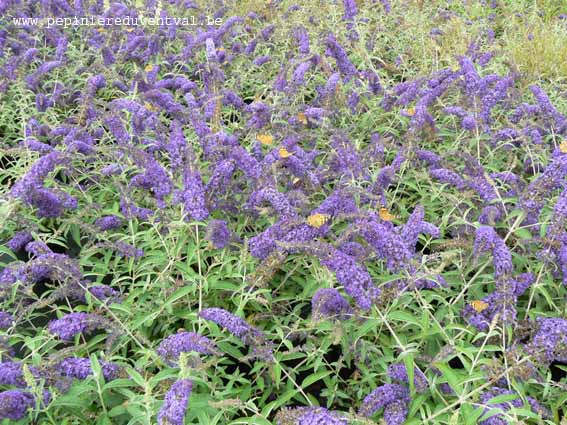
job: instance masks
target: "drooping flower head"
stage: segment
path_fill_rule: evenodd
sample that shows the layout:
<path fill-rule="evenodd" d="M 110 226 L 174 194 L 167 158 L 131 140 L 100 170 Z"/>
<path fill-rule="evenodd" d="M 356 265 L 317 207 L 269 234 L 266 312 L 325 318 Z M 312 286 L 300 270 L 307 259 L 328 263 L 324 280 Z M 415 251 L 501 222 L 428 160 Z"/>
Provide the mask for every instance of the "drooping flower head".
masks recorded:
<path fill-rule="evenodd" d="M 222 220 L 211 220 L 207 226 L 206 239 L 210 241 L 215 248 L 220 249 L 224 248 L 230 241 L 231 233 L 227 225 L 226 221 Z"/>
<path fill-rule="evenodd" d="M 192 391 L 192 381 L 185 379 L 180 379 L 173 384 L 167 393 L 163 404 L 158 414 L 158 421 L 159 425 L 184 425 L 184 418 L 188 405 L 188 401 Z"/>
<path fill-rule="evenodd" d="M 225 328 L 232 334 L 242 340 L 244 343 L 254 345 L 256 340 L 264 338 L 263 333 L 259 330 L 250 325 L 243 319 L 223 309 L 214 307 L 212 308 L 205 308 L 198 314 L 201 318 L 212 321 Z"/>
<path fill-rule="evenodd" d="M 162 340 L 157 350 L 158 355 L 171 366 L 175 366 L 181 353 L 192 352 L 192 351 L 203 354 L 213 354 L 215 351 L 215 346 L 213 342 L 207 338 L 193 332 L 181 331 Z"/>
<path fill-rule="evenodd" d="M 336 64 L 344 79 L 348 80 L 358 74 L 358 70 L 356 68 L 350 60 L 345 50 L 338 42 L 334 35 L 335 34 L 330 33 L 325 41 L 327 49 L 327 54 L 335 59 Z"/>
<path fill-rule="evenodd" d="M 11 327 L 14 321 L 12 314 L 2 311 L 0 311 L 0 329 L 7 329 Z"/>
<path fill-rule="evenodd" d="M 490 400 L 496 398 L 496 397 L 518 395 L 513 391 L 497 387 L 492 387 L 480 395 L 480 402 L 486 406 L 485 413 L 489 413 L 489 409 L 498 409 L 505 412 L 513 408 L 522 408 L 524 405 L 524 401 L 519 397 L 514 399 L 501 402 L 491 402 Z M 506 425 L 510 422 L 501 414 L 496 414 L 485 420 L 479 422 L 480 425 Z M 527 403 L 533 411 L 544 417 L 549 417 L 550 413 L 543 407 L 542 407 L 538 401 L 531 397 L 527 397 Z"/>
<path fill-rule="evenodd" d="M 322 288 L 317 290 L 312 299 L 312 314 L 314 319 L 323 318 L 340 319 L 344 318 L 352 311 L 348 302 L 335 288 Z"/>
<path fill-rule="evenodd" d="M 13 251 L 17 251 L 23 248 L 29 242 L 33 240 L 32 234 L 27 231 L 22 231 L 15 234 L 5 245 Z"/>
<path fill-rule="evenodd" d="M 365 397 L 359 409 L 359 414 L 366 417 L 370 417 L 379 410 L 394 404 L 394 406 L 388 412 L 388 418 L 392 421 L 391 425 L 397 425 L 403 423 L 398 421 L 403 415 L 403 420 L 405 420 L 405 416 L 403 406 L 407 406 L 410 400 L 409 391 L 406 387 L 398 384 L 386 384 L 377 388 Z M 386 420 L 386 410 L 384 413 Z M 401 405 L 397 403 L 403 403 Z"/>
<path fill-rule="evenodd" d="M 101 301 L 110 302 L 121 303 L 121 293 L 108 285 L 101 284 L 89 287 L 88 289 L 89 293 Z"/>
<path fill-rule="evenodd" d="M 62 318 L 51 321 L 48 326 L 49 332 L 66 341 L 71 341 L 75 335 L 87 333 L 105 325 L 105 320 L 100 316 L 90 313 L 79 312 L 77 313 L 70 313 L 62 317 Z"/>
<path fill-rule="evenodd" d="M 536 320 L 536 331 L 526 346 L 526 350 L 540 362 L 544 364 L 548 364 L 554 361 L 563 362 L 567 362 L 567 320 L 559 318 L 548 318 L 538 317 Z"/>
<path fill-rule="evenodd" d="M 400 364 L 390 365 L 388 368 L 388 376 L 394 380 L 404 383 L 409 383 L 409 379 L 407 371 L 405 364 L 401 363 Z M 415 367 L 414 370 L 414 383 L 416 391 L 420 393 L 425 391 L 430 387 L 426 377 L 423 373 L 419 368 Z"/>
<path fill-rule="evenodd" d="M 88 358 L 78 358 L 70 357 L 72 358 L 67 358 L 58 363 L 56 368 L 59 373 L 70 378 L 74 378 L 82 380 L 93 375 L 91 364 L 91 360 Z M 100 361 L 103 376 L 106 381 L 109 381 L 117 378 L 119 373 L 119 366 L 113 363 Z"/>
<path fill-rule="evenodd" d="M 280 410 L 275 417 L 277 425 L 347 425 L 348 421 L 345 415 L 340 412 L 332 411 L 322 407 L 300 407 L 296 408 L 290 409 L 285 408 Z"/>
<path fill-rule="evenodd" d="M 8 390 L 6 391 L 0 392 L 0 419 L 21 420 L 26 414 L 28 409 L 36 405 L 33 395 L 27 391 L 17 390 Z"/>
<path fill-rule="evenodd" d="M 122 220 L 118 217 L 114 215 L 108 215 L 99 218 L 94 223 L 101 231 L 117 229 L 118 228 L 122 225 Z"/>
<path fill-rule="evenodd" d="M 0 385 L 9 385 L 18 387 L 22 388 L 26 386 L 26 382 L 24 378 L 24 372 L 23 363 L 16 361 L 10 361 L 6 362 L 0 362 Z M 29 365 L 28 369 L 34 377 L 39 377 L 40 373 L 35 367 Z"/>
<path fill-rule="evenodd" d="M 497 278 L 511 274 L 513 270 L 512 258 L 509 250 L 504 242 L 492 227 L 488 226 L 482 226 L 477 229 L 476 234 L 473 252 L 473 255 L 477 256 L 487 251 L 492 253 L 496 279 Z"/>

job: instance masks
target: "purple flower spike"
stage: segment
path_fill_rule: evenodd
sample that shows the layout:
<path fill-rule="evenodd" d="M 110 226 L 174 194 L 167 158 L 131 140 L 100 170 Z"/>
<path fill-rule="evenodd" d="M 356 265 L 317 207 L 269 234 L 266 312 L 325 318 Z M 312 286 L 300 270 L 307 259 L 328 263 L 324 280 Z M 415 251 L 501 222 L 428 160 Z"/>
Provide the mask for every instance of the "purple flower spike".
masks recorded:
<path fill-rule="evenodd" d="M 372 298 L 371 290 L 374 289 L 377 296 L 379 289 L 375 287 L 369 274 L 365 267 L 356 263 L 355 259 L 337 250 L 336 249 L 330 257 L 321 261 L 321 264 L 327 267 L 336 274 L 337 281 L 344 285 L 345 291 L 356 300 L 357 304 L 362 308 L 366 310 L 370 309 L 372 302 Z"/>
<path fill-rule="evenodd" d="M 120 303 L 121 301 L 121 293 L 113 288 L 109 286 L 104 284 L 99 284 L 101 285 L 97 285 L 87 288 L 91 295 L 92 295 L 101 301 L 106 301 Z"/>
<path fill-rule="evenodd" d="M 343 77 L 347 80 L 358 74 L 358 70 L 356 68 L 349 59 L 347 54 L 343 47 L 339 44 L 334 35 L 332 33 L 328 35 L 326 40 L 327 54 L 335 59 L 337 66 Z"/>
<path fill-rule="evenodd" d="M 195 352 L 203 354 L 215 354 L 215 346 L 213 342 L 207 338 L 196 333 L 183 331 L 168 337 L 162 340 L 157 350 L 158 355 L 171 366 L 175 366 L 181 353 L 194 351 Z"/>
<path fill-rule="evenodd" d="M 275 420 L 277 425 L 348 425 L 348 420 L 343 413 L 336 411 L 331 411 L 322 407 L 312 407 L 282 408 L 277 414 Z"/>
<path fill-rule="evenodd" d="M 499 236 L 492 227 L 486 226 L 482 226 L 477 229 L 473 253 L 474 256 L 478 256 L 487 251 L 490 250 L 493 256 L 493 260 L 496 278 L 511 274 L 513 269 L 511 254 L 504 241 Z"/>
<path fill-rule="evenodd" d="M 26 414 L 28 409 L 33 407 L 35 403 L 34 397 L 31 393 L 19 390 L 9 390 L 7 391 L 0 392 L 0 419 L 21 420 Z"/>
<path fill-rule="evenodd" d="M 201 318 L 212 321 L 225 328 L 232 334 L 240 339 L 247 344 L 253 344 L 256 339 L 263 339 L 263 335 L 261 331 L 251 326 L 243 319 L 221 308 L 205 308 L 198 314 Z"/>
<path fill-rule="evenodd" d="M 13 323 L 14 319 L 12 315 L 11 314 L 6 312 L 0 311 L 0 329 L 7 329 L 11 327 Z"/>
<path fill-rule="evenodd" d="M 94 224 L 102 231 L 109 230 L 117 229 L 118 228 L 122 225 L 122 221 L 119 217 L 112 215 L 107 215 L 109 216 L 104 216 L 96 220 Z"/>
<path fill-rule="evenodd" d="M 72 378 L 83 380 L 94 374 L 91 367 L 91 362 L 89 358 L 67 358 L 57 364 L 57 370 L 63 375 Z M 118 378 L 119 370 L 119 366 L 112 363 L 99 361 L 105 381 L 109 381 Z"/>
<path fill-rule="evenodd" d="M 48 328 L 49 332 L 66 341 L 71 341 L 74 337 L 76 335 L 90 332 L 100 327 L 105 326 L 105 320 L 101 317 L 95 314 L 91 314 L 81 312 L 77 313 L 70 313 L 59 319 L 54 320 L 49 323 Z"/>
<path fill-rule="evenodd" d="M 312 310 L 313 318 L 323 318 L 327 317 L 342 320 L 352 311 L 347 300 L 334 288 L 320 288 L 314 295 L 312 299 Z"/>
<path fill-rule="evenodd" d="M 398 384 L 386 384 L 377 388 L 365 397 L 359 410 L 359 414 L 366 417 L 370 417 L 379 410 L 388 406 L 393 403 L 398 403 L 402 402 L 406 405 L 410 402 L 409 391 L 406 387 Z M 394 414 L 394 411 L 400 411 L 399 407 L 392 410 L 390 416 L 396 419 L 399 415 Z M 401 422 L 392 422 L 396 424 Z"/>
<path fill-rule="evenodd" d="M 13 251 L 17 251 L 23 248 L 29 242 L 33 240 L 32 234 L 26 231 L 22 231 L 15 234 L 5 245 Z"/>
<path fill-rule="evenodd" d="M 165 397 L 165 400 L 158 414 L 158 421 L 159 425 L 184 425 L 184 419 L 187 408 L 189 398 L 192 391 L 192 381 L 186 379 L 182 379 L 175 382 L 170 388 Z"/>
<path fill-rule="evenodd" d="M 387 425 L 402 425 L 406 420 L 409 409 L 408 402 L 404 400 L 398 400 L 400 401 L 395 401 L 389 404 L 385 407 L 383 416 L 385 421 Z"/>
<path fill-rule="evenodd" d="M 230 241 L 231 233 L 227 225 L 226 221 L 222 220 L 211 220 L 208 224 L 207 228 L 206 237 L 212 244 L 216 249 L 221 249 L 225 247 Z"/>
<path fill-rule="evenodd" d="M 346 418 L 335 412 L 333 412 L 321 407 L 315 407 L 311 408 L 305 408 L 306 412 L 298 418 L 297 425 L 303 425 L 347 425 L 348 423 Z"/>
<path fill-rule="evenodd" d="M 401 364 L 392 365 L 388 367 L 388 375 L 394 380 L 405 383 L 409 383 L 409 379 L 406 368 L 405 364 L 401 363 Z M 426 377 L 421 370 L 416 367 L 414 369 L 414 383 L 416 391 L 419 393 L 423 392 L 427 390 L 429 386 L 429 384 Z"/>
<path fill-rule="evenodd" d="M 2 362 L 0 365 L 0 385 L 10 385 L 20 387 L 22 388 L 26 386 L 23 374 L 23 367 L 22 363 L 18 362 Z M 29 368 L 32 375 L 37 376 L 39 375 L 38 370 L 30 366 Z"/>
<path fill-rule="evenodd" d="M 546 318 L 538 317 L 536 321 L 537 330 L 526 347 L 526 350 L 541 362 L 545 364 L 548 364 L 554 361 L 563 362 L 567 362 L 567 320 L 558 318 Z"/>
<path fill-rule="evenodd" d="M 490 400 L 496 397 L 508 395 L 517 395 L 515 392 L 501 388 L 493 387 L 480 395 L 480 402 L 488 407 L 486 408 L 484 413 L 488 413 L 490 409 L 499 409 L 502 411 L 507 411 L 513 408 L 522 408 L 524 404 L 523 400 L 518 396 L 518 398 L 498 403 L 490 402 Z M 496 414 L 485 420 L 479 422 L 480 425 L 505 425 L 510 422 L 504 418 L 502 414 Z M 532 410 L 543 417 L 549 417 L 550 413 L 538 403 L 539 402 L 531 397 L 527 397 L 528 403 Z"/>
<path fill-rule="evenodd" d="M 195 220 L 203 220 L 210 214 L 205 204 L 205 193 L 201 177 L 199 173 L 188 169 L 185 171 L 183 179 L 184 183 L 184 188 L 182 191 L 178 191 L 174 196 L 174 202 L 183 202 L 184 210 Z"/>

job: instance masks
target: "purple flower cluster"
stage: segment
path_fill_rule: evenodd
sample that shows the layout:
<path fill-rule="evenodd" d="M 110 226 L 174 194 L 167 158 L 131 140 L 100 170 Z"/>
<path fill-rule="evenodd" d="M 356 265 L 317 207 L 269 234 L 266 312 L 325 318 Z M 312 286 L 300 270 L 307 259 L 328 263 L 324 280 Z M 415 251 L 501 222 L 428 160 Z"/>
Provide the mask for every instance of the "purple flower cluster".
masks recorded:
<path fill-rule="evenodd" d="M 488 330 L 490 325 L 497 315 L 501 323 L 512 324 L 516 323 L 516 304 L 518 299 L 533 283 L 535 278 L 533 274 L 529 273 L 524 273 L 518 275 L 513 278 L 507 277 L 501 278 L 496 282 L 497 286 L 494 292 L 483 298 L 481 301 L 486 304 L 487 308 L 478 311 L 470 305 L 467 305 L 463 311 L 463 314 L 467 322 L 478 329 L 484 331 Z"/>
<path fill-rule="evenodd" d="M 202 318 L 214 322 L 220 326 L 225 328 L 232 334 L 243 341 L 245 344 L 255 345 L 259 342 L 262 342 L 264 338 L 264 334 L 259 330 L 250 325 L 243 319 L 223 309 L 214 307 L 212 308 L 205 308 L 198 314 Z"/>
<path fill-rule="evenodd" d="M 505 243 L 498 235 L 492 227 L 486 226 L 482 226 L 477 229 L 474 244 L 473 255 L 478 256 L 487 251 L 492 252 L 495 275 L 497 279 L 510 275 L 513 271 L 512 258 L 510 252 Z"/>
<path fill-rule="evenodd" d="M 76 200 L 65 192 L 52 190 L 44 188 L 44 181 L 51 172 L 59 165 L 63 163 L 65 157 L 59 152 L 52 152 L 36 160 L 26 175 L 25 175 L 12 187 L 11 194 L 21 200 L 25 203 L 37 209 L 37 213 L 39 217 L 57 217 L 61 215 L 65 209 L 72 209 L 77 207 Z"/>
<path fill-rule="evenodd" d="M 0 14 L 11 17 L 140 16 L 170 18 L 175 8 L 191 9 L 203 19 L 209 12 L 224 23 L 213 26 L 207 18 L 196 28 L 168 23 L 152 28 L 43 28 L 6 21 L 0 32 L 0 97 L 7 100 L 2 129 L 10 197 L 6 230 L 1 235 L 8 248 L 0 273 L 0 327 L 9 335 L 1 341 L 0 384 L 20 388 L 0 393 L 0 417 L 19 420 L 38 404 L 23 378 L 25 360 L 43 353 L 28 347 L 51 337 L 32 319 L 48 310 L 60 316 L 65 305 L 79 310 L 48 323 L 48 332 L 69 344 L 42 344 L 51 360 L 40 368 L 27 367 L 39 381 L 85 379 L 94 373 L 87 356 L 103 338 L 109 353 L 119 322 L 147 347 L 158 345 L 154 335 L 181 318 L 189 322 L 198 306 L 231 304 L 223 291 L 243 276 L 244 298 L 236 315 L 217 307 L 201 309 L 198 317 L 215 323 L 251 347 L 252 357 L 274 360 L 276 330 L 265 323 L 257 328 L 241 317 L 266 306 L 262 320 L 289 310 L 289 320 L 310 315 L 304 299 L 292 300 L 293 291 L 311 296 L 311 318 L 322 327 L 339 320 L 346 331 L 370 320 L 387 305 L 403 309 L 408 292 L 417 297 L 426 289 L 437 299 L 460 287 L 467 260 L 475 267 L 489 254 L 488 272 L 478 272 L 457 300 L 477 295 L 456 320 L 483 331 L 502 323 L 506 338 L 544 368 L 555 362 L 567 362 L 567 326 L 561 317 L 537 318 L 530 335 L 521 338 L 519 314 L 527 304 L 543 312 L 554 295 L 522 297 L 536 279 L 533 273 L 543 263 L 537 281 L 540 286 L 560 277 L 567 285 L 567 120 L 554 96 L 535 84 L 522 94 L 525 77 L 511 64 L 507 73 L 497 48 L 496 16 L 510 5 L 480 0 L 480 6 L 427 11 L 434 21 L 426 42 L 443 46 L 463 8 L 482 12 L 462 28 L 482 28 L 456 65 L 410 78 L 419 59 L 411 49 L 378 49 L 385 39 L 365 36 L 383 28 L 405 28 L 402 10 L 392 14 L 389 0 L 329 2 L 338 9 L 336 28 L 318 27 L 323 20 L 306 6 L 270 0 L 261 11 L 230 17 L 228 2 L 217 1 L 205 10 L 192 0 L 146 1 L 143 7 L 105 1 L 0 1 Z M 430 382 L 418 367 L 412 373 L 402 364 L 392 364 L 386 373 L 392 382 L 378 387 L 362 401 L 359 413 L 368 418 L 382 409 L 386 424 L 403 424 L 408 414 L 411 385 L 424 399 Z M 217 356 L 215 342 L 197 333 L 185 331 L 163 337 L 156 351 L 166 365 L 177 368 L 183 352 Z M 135 310 L 141 302 L 151 305 L 170 293 L 169 282 L 187 282 L 196 274 L 211 283 L 199 288 L 199 298 L 184 297 L 186 310 L 180 317 L 177 300 L 170 301 L 141 330 Z M 156 420 L 162 425 L 182 425 L 193 384 L 185 378 L 172 385 Z M 347 424 L 346 414 L 319 407 L 286 409 L 280 425 Z M 99 329 L 109 333 L 89 341 L 87 354 L 69 343 Z M 104 378 L 116 379 L 119 369 L 114 363 L 100 362 Z M 359 350 L 342 345 L 343 357 L 361 364 Z M 495 395 L 512 395 L 495 387 L 481 396 L 482 404 Z M 199 239 L 210 243 L 187 247 L 187 229 Z M 320 265 L 335 276 L 318 286 Z M 278 350 L 303 332 L 293 332 L 281 338 Z M 293 348 L 306 352 L 317 332 Z M 484 419 L 486 425 L 504 423 L 503 414 Z M 352 344 L 375 344 L 363 333 Z M 515 401 L 497 404 L 501 410 L 522 406 Z M 281 13 L 290 23 L 282 28 L 273 13 Z M 133 355 L 138 366 L 140 354 L 125 347 L 119 351 Z M 269 389 L 275 380 L 253 380 Z M 101 316 L 96 308 L 113 314 L 113 321 Z M 230 422 L 232 412 L 225 410 L 222 419 Z M 316 280 L 298 274 L 316 272 Z M 217 286 L 217 272 L 227 273 Z M 271 296 L 264 304 L 261 291 Z"/>
<path fill-rule="evenodd" d="M 410 398 L 408 389 L 402 385 L 396 384 L 386 384 L 379 387 L 374 390 L 364 398 L 358 412 L 361 416 L 369 417 L 373 415 L 380 409 L 384 409 L 384 419 L 388 425 L 401 425 L 406 420 Z"/>
<path fill-rule="evenodd" d="M 7 329 L 11 327 L 14 321 L 14 320 L 13 316 L 9 313 L 2 311 L 0 311 L 0 329 Z"/>
<path fill-rule="evenodd" d="M 101 301 L 121 303 L 121 293 L 113 288 L 107 285 L 102 284 L 100 285 L 95 285 L 88 288 L 88 290 L 92 296 L 96 297 L 96 298 Z"/>
<path fill-rule="evenodd" d="M 347 425 L 347 419 L 339 414 L 335 412 L 330 411 L 324 408 L 318 407 L 320 408 L 307 408 L 301 412 L 301 416 L 298 417 L 297 424 L 300 425 L 314 425 L 318 424 L 335 425 Z"/>
<path fill-rule="evenodd" d="M 480 402 L 486 406 L 485 413 L 488 413 L 489 409 L 498 409 L 505 412 L 513 408 L 522 408 L 525 404 L 520 397 L 507 401 L 498 403 L 490 402 L 491 399 L 502 396 L 517 395 L 515 392 L 505 389 L 496 387 L 492 387 L 487 391 L 481 394 L 480 398 Z M 549 417 L 550 413 L 544 408 L 536 400 L 531 397 L 527 397 L 527 403 L 532 411 L 543 417 Z M 501 414 L 496 414 L 487 419 L 479 421 L 479 424 L 484 425 L 505 425 L 510 422 Z"/>
<path fill-rule="evenodd" d="M 222 220 L 211 220 L 207 226 L 207 233 L 206 237 L 212 244 L 215 248 L 220 249 L 224 248 L 230 241 L 231 233 L 226 221 Z"/>
<path fill-rule="evenodd" d="M 334 288 L 321 288 L 314 293 L 312 300 L 312 314 L 314 319 L 321 318 L 328 318 L 342 320 L 347 317 L 351 312 L 351 308 L 347 300 Z"/>
<path fill-rule="evenodd" d="M 203 354 L 211 354 L 215 353 L 215 346 L 213 342 L 207 338 L 193 332 L 182 331 L 168 337 L 161 341 L 157 351 L 158 355 L 167 363 L 170 365 L 175 366 L 181 354 L 192 351 Z"/>
<path fill-rule="evenodd" d="M 396 364 L 388 367 L 388 376 L 394 380 L 397 381 L 408 384 L 409 383 L 409 379 L 406 367 L 404 364 Z M 429 388 L 429 384 L 427 379 L 423 372 L 419 368 L 415 367 L 414 370 L 414 385 L 417 392 L 420 393 L 425 391 Z"/>
<path fill-rule="evenodd" d="M 340 412 L 332 411 L 322 407 L 298 407 L 291 409 L 281 409 L 276 416 L 276 425 L 317 425 L 321 424 L 330 425 L 348 425 L 348 419 L 342 414 Z"/>
<path fill-rule="evenodd" d="M 105 319 L 95 314 L 79 312 L 80 313 L 70 313 L 63 316 L 62 318 L 51 321 L 48 326 L 49 332 L 66 341 L 70 341 L 78 334 L 85 334 L 93 331 L 99 328 L 105 327 L 106 323 Z"/>
<path fill-rule="evenodd" d="M 4 362 L 0 363 L 0 385 L 7 385 L 14 386 L 22 388 L 26 386 L 23 373 L 23 366 L 21 362 L 9 361 L 11 362 Z M 36 376 L 40 375 L 36 368 L 30 367 L 29 369 L 32 375 Z"/>
<path fill-rule="evenodd" d="M 122 220 L 118 217 L 114 215 L 109 215 L 100 218 L 96 220 L 94 224 L 102 231 L 109 230 L 113 230 L 119 228 L 122 224 Z"/>
<path fill-rule="evenodd" d="M 185 415 L 188 405 L 188 401 L 192 391 L 193 386 L 191 381 L 187 379 L 180 379 L 171 386 L 167 393 L 163 404 L 158 414 L 158 423 L 161 425 L 184 425 L 185 421 Z"/>
<path fill-rule="evenodd" d="M 548 318 L 538 317 L 536 321 L 536 330 L 526 347 L 526 351 L 536 358 L 538 362 L 545 364 L 549 364 L 554 361 L 561 362 L 567 362 L 567 320 L 559 318 Z"/>
<path fill-rule="evenodd" d="M 33 240 L 32 234 L 26 231 L 22 231 L 15 234 L 5 245 L 13 251 L 19 251 L 31 241 Z"/>
<path fill-rule="evenodd" d="M 0 419 L 8 419 L 16 421 L 24 418 L 28 410 L 34 406 L 35 406 L 35 400 L 32 394 L 26 391 L 18 390 L 8 390 L 6 391 L 0 392 Z"/>
<path fill-rule="evenodd" d="M 70 378 L 74 378 L 82 380 L 86 379 L 88 377 L 93 375 L 91 364 L 91 360 L 88 358 L 67 358 L 58 363 L 57 367 L 56 367 L 60 374 Z M 115 364 L 107 362 L 100 362 L 101 369 L 105 380 L 109 381 L 117 378 L 119 373 L 119 367 Z"/>

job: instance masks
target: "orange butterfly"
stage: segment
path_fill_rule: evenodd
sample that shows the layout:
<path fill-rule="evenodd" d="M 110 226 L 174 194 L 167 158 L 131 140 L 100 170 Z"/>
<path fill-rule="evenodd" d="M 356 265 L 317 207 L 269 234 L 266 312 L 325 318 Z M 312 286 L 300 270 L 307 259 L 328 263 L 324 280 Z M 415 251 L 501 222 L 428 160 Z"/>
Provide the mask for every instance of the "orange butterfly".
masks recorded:
<path fill-rule="evenodd" d="M 380 218 L 385 221 L 391 221 L 397 218 L 397 217 L 389 212 L 387 208 L 382 207 L 381 209 L 380 207 L 379 214 Z"/>
<path fill-rule="evenodd" d="M 290 152 L 284 147 L 280 147 L 278 152 L 279 152 L 280 159 L 281 158 L 287 158 L 293 155 L 294 154 Z"/>
<path fill-rule="evenodd" d="M 145 101 L 144 106 L 148 111 L 153 112 L 158 112 L 159 110 L 160 109 L 156 106 L 148 102 L 146 102 Z"/>
<path fill-rule="evenodd" d="M 559 148 L 562 153 L 567 153 L 567 138 L 560 143 Z"/>
<path fill-rule="evenodd" d="M 268 134 L 261 134 L 257 135 L 257 140 L 259 141 L 264 145 L 272 145 L 273 143 L 273 136 L 272 136 Z"/>
<path fill-rule="evenodd" d="M 489 307 L 489 304 L 484 301 L 480 300 L 474 300 L 468 303 L 477 313 L 481 313 Z"/>
<path fill-rule="evenodd" d="M 317 228 L 319 228 L 325 224 L 330 219 L 330 215 L 328 214 L 315 213 L 315 214 L 310 215 L 307 219 L 307 223 L 311 226 Z"/>
<path fill-rule="evenodd" d="M 302 112 L 300 112 L 297 114 L 297 118 L 299 122 L 305 125 L 308 123 L 306 115 Z"/>

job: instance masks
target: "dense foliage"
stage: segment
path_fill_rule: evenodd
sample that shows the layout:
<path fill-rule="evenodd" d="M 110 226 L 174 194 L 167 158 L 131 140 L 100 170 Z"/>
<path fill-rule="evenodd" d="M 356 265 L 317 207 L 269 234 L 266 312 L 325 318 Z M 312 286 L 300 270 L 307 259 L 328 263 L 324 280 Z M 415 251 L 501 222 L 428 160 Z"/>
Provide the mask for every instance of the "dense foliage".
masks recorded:
<path fill-rule="evenodd" d="M 0 250 L 0 422 L 25 424 L 276 424 L 280 425 L 561 423 L 566 402 L 567 324 L 565 302 L 567 278 L 567 74 L 567 48 L 557 41 L 567 33 L 567 6 L 561 1 L 396 0 L 290 1 L 154 1 L 140 2 L 0 0 L 0 180 L 2 184 Z M 155 25 L 116 25 L 118 19 L 154 20 Z M 98 17 L 96 23 L 65 21 L 69 17 Z"/>

